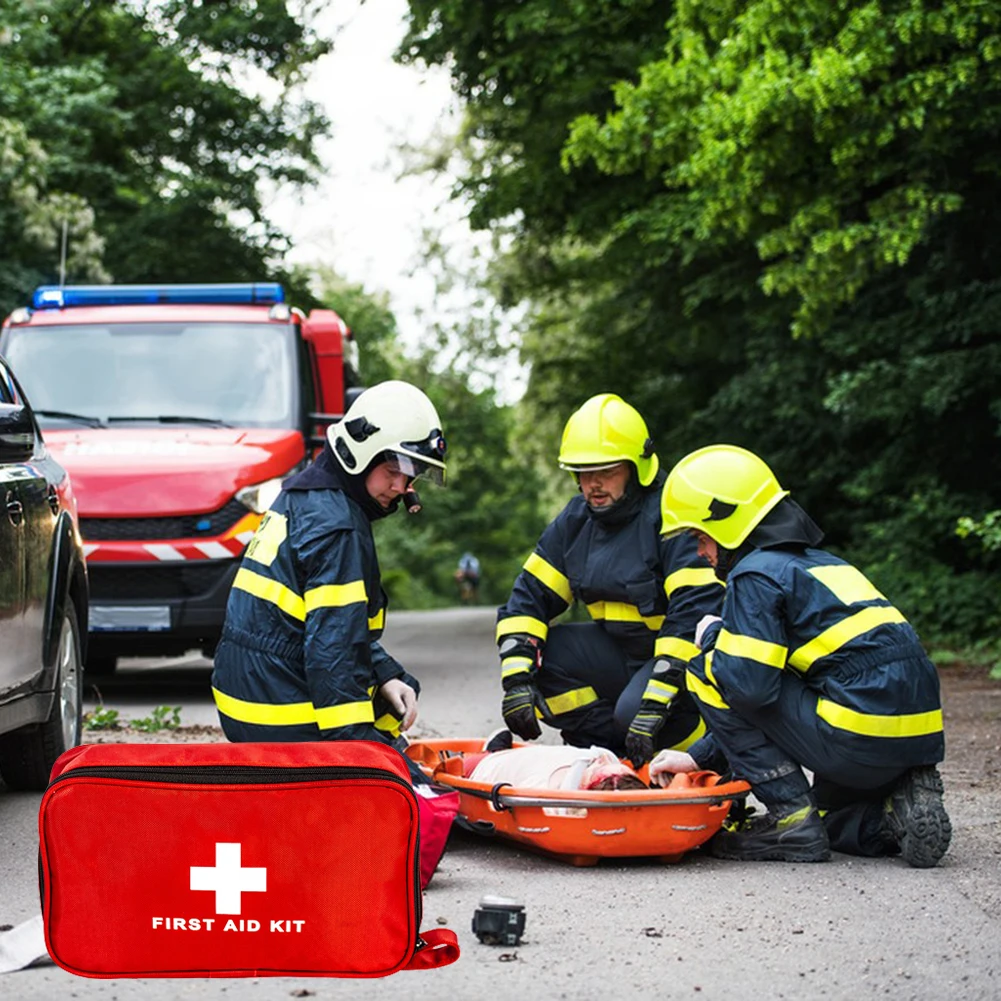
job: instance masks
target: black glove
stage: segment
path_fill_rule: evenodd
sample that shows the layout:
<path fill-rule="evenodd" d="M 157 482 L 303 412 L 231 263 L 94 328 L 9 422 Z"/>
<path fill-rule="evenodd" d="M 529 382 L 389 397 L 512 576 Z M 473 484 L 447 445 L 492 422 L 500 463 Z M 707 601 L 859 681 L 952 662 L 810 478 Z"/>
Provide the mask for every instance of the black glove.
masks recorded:
<path fill-rule="evenodd" d="M 682 662 L 667 658 L 659 658 L 655 663 L 650 679 L 647 684 L 639 709 L 629 727 L 625 741 L 627 754 L 635 768 L 639 768 L 653 757 L 657 748 L 654 740 L 670 714 L 679 693 L 685 689 L 685 668 Z"/>
<path fill-rule="evenodd" d="M 515 681 L 505 688 L 502 703 L 502 715 L 509 730 L 523 739 L 530 740 L 541 737 L 541 730 L 536 714 L 536 705 L 543 706 L 542 697 L 535 686 L 526 675 L 524 680 Z"/>
<path fill-rule="evenodd" d="M 637 769 L 653 758 L 656 750 L 655 737 L 665 722 L 667 714 L 666 708 L 663 704 L 647 700 L 643 700 L 628 730 L 625 741 L 627 755 Z"/>
<path fill-rule="evenodd" d="M 545 719 L 549 716 L 545 703 L 533 680 L 541 665 L 543 643 L 541 639 L 526 633 L 514 633 L 503 636 L 499 643 L 504 693 L 502 704 L 502 713 L 509 730 L 523 739 L 532 740 L 542 735 L 536 712 L 536 707 Z"/>

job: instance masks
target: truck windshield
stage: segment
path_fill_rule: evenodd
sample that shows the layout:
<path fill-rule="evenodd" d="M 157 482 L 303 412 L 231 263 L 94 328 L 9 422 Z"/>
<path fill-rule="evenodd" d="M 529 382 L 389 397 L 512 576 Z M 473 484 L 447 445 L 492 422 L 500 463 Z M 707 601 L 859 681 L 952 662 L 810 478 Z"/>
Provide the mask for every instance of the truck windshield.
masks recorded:
<path fill-rule="evenodd" d="M 44 427 L 95 421 L 121 423 L 156 421 L 242 427 L 296 427 L 297 389 L 295 337 L 291 325 L 192 322 L 144 323 L 80 324 L 9 329 L 5 353 Z"/>

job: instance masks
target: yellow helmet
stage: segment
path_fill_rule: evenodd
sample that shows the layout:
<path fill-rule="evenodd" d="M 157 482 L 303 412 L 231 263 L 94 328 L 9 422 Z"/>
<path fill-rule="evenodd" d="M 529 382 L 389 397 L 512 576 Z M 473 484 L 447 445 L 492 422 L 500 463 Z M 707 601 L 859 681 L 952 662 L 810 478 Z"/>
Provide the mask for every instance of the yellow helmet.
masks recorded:
<path fill-rule="evenodd" d="M 765 462 L 748 450 L 732 445 L 712 445 L 693 452 L 679 461 L 669 474 L 663 488 L 661 506 L 662 534 L 685 529 L 698 529 L 727 549 L 737 549 L 753 530 L 789 491 L 783 490 Z"/>
<path fill-rule="evenodd" d="M 607 468 L 626 459 L 635 465 L 640 484 L 645 487 L 652 482 L 659 468 L 659 463 L 645 422 L 637 410 L 614 394 L 604 393 L 592 397 L 570 416 L 564 428 L 558 462 L 560 467 L 576 474 L 586 469 Z"/>

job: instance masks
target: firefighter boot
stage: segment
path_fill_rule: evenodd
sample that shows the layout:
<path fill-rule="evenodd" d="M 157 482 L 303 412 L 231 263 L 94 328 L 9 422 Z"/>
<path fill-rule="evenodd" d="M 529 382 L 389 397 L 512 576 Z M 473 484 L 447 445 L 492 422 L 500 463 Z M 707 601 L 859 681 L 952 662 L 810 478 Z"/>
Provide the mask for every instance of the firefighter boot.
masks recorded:
<path fill-rule="evenodd" d="M 831 855 L 827 833 L 812 797 L 804 796 L 789 803 L 771 805 L 767 814 L 754 818 L 731 830 L 723 829 L 711 840 L 710 847 L 714 857 L 748 861 L 824 862 L 830 859 Z"/>
<path fill-rule="evenodd" d="M 904 860 L 912 867 L 925 868 L 935 866 L 945 853 L 951 840 L 952 828 L 943 800 L 943 783 L 935 766 L 923 766 L 908 770 L 884 803 L 883 834 L 889 834 L 896 843 Z"/>

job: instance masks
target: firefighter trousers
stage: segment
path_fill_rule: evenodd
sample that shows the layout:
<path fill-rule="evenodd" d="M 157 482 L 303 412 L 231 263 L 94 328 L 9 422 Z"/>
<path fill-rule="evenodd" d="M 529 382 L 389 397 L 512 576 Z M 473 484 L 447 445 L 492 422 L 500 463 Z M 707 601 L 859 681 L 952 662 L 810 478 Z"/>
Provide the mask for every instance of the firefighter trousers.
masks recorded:
<path fill-rule="evenodd" d="M 637 711 L 652 670 L 652 663 L 629 661 L 621 648 L 598 623 L 570 623 L 554 626 L 550 630 L 536 682 L 553 717 L 549 722 L 560 730 L 564 743 L 577 747 L 602 746 L 621 756 L 625 756 L 625 738 L 630 724 Z M 683 692 L 657 736 L 657 747 L 685 748 L 694 742 L 705 730 L 694 701 Z"/>
<path fill-rule="evenodd" d="M 812 790 L 803 768 L 810 770 L 814 777 L 812 789 L 834 850 L 855 855 L 872 856 L 887 854 L 890 846 L 881 834 L 883 801 L 910 765 L 888 760 L 881 764 L 863 763 L 851 754 L 849 743 L 832 740 L 831 729 L 817 714 L 818 694 L 806 686 L 798 676 L 784 672 L 779 699 L 765 708 L 742 705 L 737 709 L 715 705 L 703 699 L 697 703 L 715 742 L 726 756 L 736 777 L 748 780 L 757 798 L 767 806 L 794 801 Z M 696 675 L 704 679 L 702 657 L 690 665 Z M 892 760 L 892 751 L 887 748 L 887 758 Z"/>

